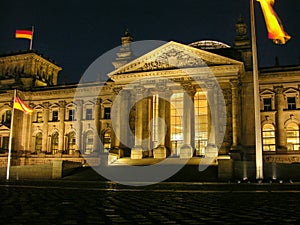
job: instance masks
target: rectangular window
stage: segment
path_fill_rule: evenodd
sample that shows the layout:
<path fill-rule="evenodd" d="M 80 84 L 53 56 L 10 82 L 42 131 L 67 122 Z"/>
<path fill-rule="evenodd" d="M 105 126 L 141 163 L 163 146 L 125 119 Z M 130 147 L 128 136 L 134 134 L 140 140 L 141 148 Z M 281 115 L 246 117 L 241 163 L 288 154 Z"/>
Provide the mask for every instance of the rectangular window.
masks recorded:
<path fill-rule="evenodd" d="M 10 123 L 11 119 L 11 112 L 9 109 L 7 112 L 6 110 L 6 114 L 5 123 Z"/>
<path fill-rule="evenodd" d="M 265 98 L 263 99 L 264 107 L 264 111 L 271 111 L 272 109 L 272 99 L 270 98 Z"/>
<path fill-rule="evenodd" d="M 2 145 L 2 149 L 4 150 L 8 150 L 9 138 L 10 137 L 3 137 Z"/>
<path fill-rule="evenodd" d="M 287 99 L 288 105 L 288 109 L 291 110 L 295 110 L 296 108 L 296 98 L 294 97 L 288 97 Z"/>
<path fill-rule="evenodd" d="M 70 121 L 74 121 L 75 119 L 75 111 L 76 110 L 72 109 L 70 110 L 69 111 L 69 116 L 68 120 Z"/>
<path fill-rule="evenodd" d="M 37 121 L 38 123 L 43 122 L 43 117 L 42 119 L 43 115 L 42 112 L 37 112 Z"/>
<path fill-rule="evenodd" d="M 52 121 L 58 121 L 58 111 L 53 111 L 52 114 Z"/>
<path fill-rule="evenodd" d="M 86 120 L 92 120 L 92 109 L 86 109 Z"/>
<path fill-rule="evenodd" d="M 110 113 L 111 115 L 111 108 L 106 108 L 108 107 L 104 108 L 104 119 L 110 119 L 111 117 Z"/>

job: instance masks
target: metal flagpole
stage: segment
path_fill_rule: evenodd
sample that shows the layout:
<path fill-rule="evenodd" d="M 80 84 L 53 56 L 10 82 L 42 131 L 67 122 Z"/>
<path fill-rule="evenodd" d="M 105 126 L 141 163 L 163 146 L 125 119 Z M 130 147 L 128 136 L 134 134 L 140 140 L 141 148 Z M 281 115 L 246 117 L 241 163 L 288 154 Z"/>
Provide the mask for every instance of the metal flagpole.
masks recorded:
<path fill-rule="evenodd" d="M 32 50 L 33 42 L 34 28 L 34 26 L 32 26 L 32 37 L 30 41 L 30 50 Z"/>
<path fill-rule="evenodd" d="M 253 70 L 253 74 L 254 96 L 254 103 L 255 123 L 255 127 L 256 153 L 256 179 L 263 179 L 263 163 L 262 148 L 261 131 L 260 110 L 259 90 L 258 69 L 257 51 L 256 38 L 255 20 L 254 5 L 254 1 L 256 0 L 250 0 L 251 22 L 252 50 Z"/>
<path fill-rule="evenodd" d="M 8 151 L 8 158 L 6 174 L 6 180 L 9 180 L 10 168 L 11 160 L 11 156 L 12 140 L 13 132 L 14 116 L 14 104 L 16 96 L 16 90 L 15 88 L 14 93 L 13 104 L 11 117 L 10 130 L 9 142 Z"/>

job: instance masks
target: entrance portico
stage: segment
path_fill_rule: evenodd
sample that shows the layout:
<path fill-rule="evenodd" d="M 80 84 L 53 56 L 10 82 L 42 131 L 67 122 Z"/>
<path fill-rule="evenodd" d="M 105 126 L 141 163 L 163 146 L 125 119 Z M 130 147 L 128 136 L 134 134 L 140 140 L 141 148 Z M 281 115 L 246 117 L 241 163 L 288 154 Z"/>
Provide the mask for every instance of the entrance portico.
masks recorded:
<path fill-rule="evenodd" d="M 216 156 L 221 148 L 223 153 L 228 153 L 229 149 L 237 142 L 237 132 L 235 128 L 239 120 L 233 117 L 229 125 L 226 116 L 227 112 L 234 117 L 231 112 L 238 107 L 238 101 L 234 97 L 236 93 L 232 89 L 231 84 L 235 79 L 238 84 L 240 70 L 243 70 L 242 63 L 228 58 L 174 42 L 170 42 L 108 74 L 119 90 L 116 94 L 120 99 L 112 104 L 118 104 L 115 117 L 116 124 L 115 135 L 115 147 L 131 148 L 130 158 L 135 159 L 141 159 L 147 157 L 151 157 L 159 159 L 170 157 L 190 158 L 194 156 L 209 157 Z M 221 146 L 222 140 L 222 131 L 224 134 L 226 127 L 235 132 L 225 133 L 226 140 L 230 139 L 230 143 Z M 223 92 L 229 92 L 230 99 L 224 99 Z M 234 101 L 230 101 L 233 94 Z M 134 127 L 129 126 L 134 123 Z"/>

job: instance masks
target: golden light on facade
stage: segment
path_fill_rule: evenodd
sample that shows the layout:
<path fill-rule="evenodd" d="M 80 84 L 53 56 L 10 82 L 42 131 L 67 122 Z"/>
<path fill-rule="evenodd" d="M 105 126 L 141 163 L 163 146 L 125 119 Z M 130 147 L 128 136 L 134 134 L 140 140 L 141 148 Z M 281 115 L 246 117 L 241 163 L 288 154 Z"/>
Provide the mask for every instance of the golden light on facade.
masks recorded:
<path fill-rule="evenodd" d="M 261 3 L 260 4 L 264 15 L 267 28 L 268 32 L 268 38 L 273 40 L 275 44 L 285 44 L 291 37 L 284 30 L 280 20 L 275 12 L 272 7 L 274 4 L 275 0 L 256 0 Z"/>

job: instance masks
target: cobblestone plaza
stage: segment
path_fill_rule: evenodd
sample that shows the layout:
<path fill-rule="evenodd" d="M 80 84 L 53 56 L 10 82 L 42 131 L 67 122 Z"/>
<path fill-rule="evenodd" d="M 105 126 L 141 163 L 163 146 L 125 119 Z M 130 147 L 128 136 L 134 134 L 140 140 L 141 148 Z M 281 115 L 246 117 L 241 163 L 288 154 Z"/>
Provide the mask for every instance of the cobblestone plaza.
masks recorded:
<path fill-rule="evenodd" d="M 141 188 L 120 185 L 110 182 L 93 182 L 63 181 L 48 181 L 38 182 L 30 181 L 1 182 L 0 189 L 1 193 L 0 202 L 0 218 L 2 224 L 124 224 L 226 224 L 265 224 L 269 223 L 284 224 L 298 224 L 300 220 L 299 214 L 297 212 L 300 205 L 299 183 L 272 184 L 268 183 L 262 184 L 253 183 L 249 184 L 203 183 L 162 183 Z"/>

